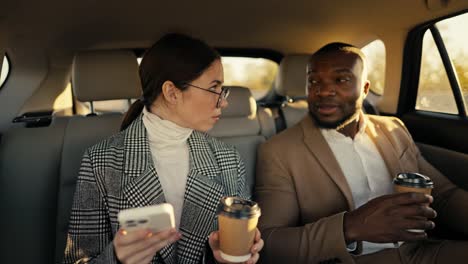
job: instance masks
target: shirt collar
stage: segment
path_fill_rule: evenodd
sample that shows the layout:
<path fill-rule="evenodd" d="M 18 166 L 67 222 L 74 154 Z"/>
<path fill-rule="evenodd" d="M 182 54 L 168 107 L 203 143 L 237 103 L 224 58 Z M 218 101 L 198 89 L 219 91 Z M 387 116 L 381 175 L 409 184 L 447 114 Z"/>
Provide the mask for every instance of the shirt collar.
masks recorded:
<path fill-rule="evenodd" d="M 319 128 L 322 134 L 328 142 L 333 141 L 352 141 L 354 140 L 346 136 L 334 129 Z M 358 122 L 359 126 L 358 131 L 355 136 L 354 139 L 355 140 L 361 137 L 366 134 L 367 119 L 365 115 L 364 115 L 362 111 L 360 111 L 359 116 L 359 120 Z"/>

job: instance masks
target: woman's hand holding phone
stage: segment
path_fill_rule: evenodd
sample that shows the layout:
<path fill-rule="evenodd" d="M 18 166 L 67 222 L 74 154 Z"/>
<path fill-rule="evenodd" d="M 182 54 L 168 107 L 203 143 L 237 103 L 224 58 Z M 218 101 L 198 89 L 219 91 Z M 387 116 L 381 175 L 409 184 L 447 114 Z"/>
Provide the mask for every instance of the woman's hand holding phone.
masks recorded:
<path fill-rule="evenodd" d="M 118 260 L 123 264 L 130 264 L 137 263 L 146 264 L 151 262 L 156 253 L 169 244 L 173 243 L 181 238 L 181 234 L 173 228 L 167 230 L 155 233 L 148 229 L 145 229 L 128 232 L 121 228 L 117 233 L 113 241 L 114 249 Z"/>
<path fill-rule="evenodd" d="M 175 229 L 174 211 L 172 205 L 167 203 L 137 208 L 127 209 L 119 212 L 118 219 L 121 227 L 114 238 L 113 243 L 116 256 L 119 261 L 123 264 L 145 264 L 150 263 L 156 253 L 166 246 L 180 239 L 182 235 Z"/>

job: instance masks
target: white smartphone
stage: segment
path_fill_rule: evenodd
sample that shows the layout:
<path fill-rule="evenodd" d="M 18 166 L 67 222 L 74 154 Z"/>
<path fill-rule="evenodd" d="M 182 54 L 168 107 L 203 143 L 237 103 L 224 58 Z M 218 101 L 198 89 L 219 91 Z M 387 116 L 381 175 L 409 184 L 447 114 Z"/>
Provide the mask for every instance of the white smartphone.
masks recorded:
<path fill-rule="evenodd" d="M 174 209 L 172 205 L 167 203 L 143 207 L 127 209 L 120 211 L 118 215 L 118 220 L 122 228 L 128 231 L 132 231 L 140 229 L 150 229 L 154 232 L 158 232 L 166 230 L 175 227 Z"/>

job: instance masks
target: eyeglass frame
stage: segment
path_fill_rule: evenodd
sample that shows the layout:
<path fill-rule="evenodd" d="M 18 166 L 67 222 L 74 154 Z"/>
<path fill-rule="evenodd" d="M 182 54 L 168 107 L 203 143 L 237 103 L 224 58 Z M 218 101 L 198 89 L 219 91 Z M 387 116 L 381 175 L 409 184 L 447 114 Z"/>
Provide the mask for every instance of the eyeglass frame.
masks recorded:
<path fill-rule="evenodd" d="M 219 96 L 217 100 L 216 107 L 216 108 L 220 108 L 222 100 L 225 99 L 227 99 L 230 93 L 230 87 L 224 86 L 222 86 L 221 91 L 222 92 L 219 92 L 213 91 L 208 88 L 205 88 L 194 85 L 190 83 L 183 83 L 183 85 L 192 87 L 206 91 L 211 93 L 216 94 Z"/>

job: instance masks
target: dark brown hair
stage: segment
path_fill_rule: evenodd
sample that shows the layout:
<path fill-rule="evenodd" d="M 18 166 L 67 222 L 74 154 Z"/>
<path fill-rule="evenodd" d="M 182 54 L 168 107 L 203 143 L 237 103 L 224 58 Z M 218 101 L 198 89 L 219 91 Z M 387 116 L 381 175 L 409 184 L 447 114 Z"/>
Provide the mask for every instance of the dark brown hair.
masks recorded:
<path fill-rule="evenodd" d="M 160 39 L 149 49 L 145 53 L 139 69 L 143 93 L 142 97 L 132 104 L 127 112 L 121 125 L 121 130 L 126 129 L 141 113 L 144 107 L 149 108 L 162 92 L 162 84 L 167 81 L 172 81 L 179 89 L 184 90 L 188 87 L 184 85 L 198 78 L 215 60 L 220 59 L 219 53 L 201 40 L 181 34 L 172 33 L 164 36 Z"/>

